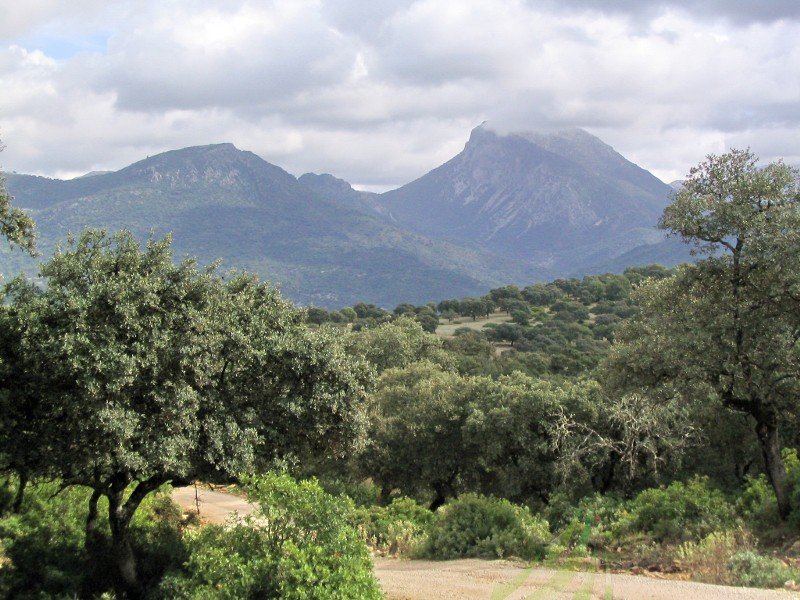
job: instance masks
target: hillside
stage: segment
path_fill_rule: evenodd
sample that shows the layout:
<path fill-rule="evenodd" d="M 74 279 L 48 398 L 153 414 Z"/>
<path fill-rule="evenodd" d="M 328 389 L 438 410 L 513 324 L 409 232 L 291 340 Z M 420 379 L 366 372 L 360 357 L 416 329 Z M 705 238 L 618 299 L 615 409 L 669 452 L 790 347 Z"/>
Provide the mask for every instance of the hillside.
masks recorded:
<path fill-rule="evenodd" d="M 496 133 L 484 124 L 473 131 L 463 151 L 451 160 L 415 181 L 380 196 L 380 210 L 391 220 L 422 234 L 458 242 L 470 240 L 493 252 L 526 261 L 555 275 L 585 272 L 638 248 L 630 258 L 632 264 L 644 264 L 637 257 L 648 245 L 661 243 L 664 238 L 655 226 L 665 206 L 669 203 L 673 190 L 650 173 L 627 160 L 599 139 L 582 130 L 576 129 L 550 134 L 513 133 L 504 135 Z M 667 262 L 673 264 L 684 259 L 683 254 L 666 254 Z"/>
<path fill-rule="evenodd" d="M 249 152 L 242 152 L 229 143 L 176 150 L 151 157 L 116 172 L 64 181 L 10 174 L 6 183 L 16 205 L 31 210 L 39 228 L 41 254 L 48 257 L 57 242 L 87 226 L 112 229 L 128 228 L 141 238 L 172 233 L 177 254 L 196 256 L 203 264 L 222 257 L 224 268 L 246 268 L 280 285 L 286 295 L 299 303 L 327 306 L 341 306 L 363 300 L 389 306 L 401 301 L 424 302 L 453 294 L 472 295 L 504 281 L 536 278 L 537 272 L 518 263 L 502 262 L 488 253 L 433 240 L 406 231 L 322 197 L 288 173 Z M 36 266 L 18 253 L 0 253 L 2 271 L 6 278 L 23 269 L 32 274 Z"/>

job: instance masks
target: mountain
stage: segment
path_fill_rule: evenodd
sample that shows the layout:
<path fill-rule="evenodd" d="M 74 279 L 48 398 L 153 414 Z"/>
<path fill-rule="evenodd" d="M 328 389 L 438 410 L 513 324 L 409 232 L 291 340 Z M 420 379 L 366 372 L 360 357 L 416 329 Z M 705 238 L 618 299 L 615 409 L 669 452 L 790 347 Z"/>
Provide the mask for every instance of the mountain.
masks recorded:
<path fill-rule="evenodd" d="M 7 187 L 17 206 L 31 210 L 40 234 L 39 248 L 43 256 L 50 255 L 56 243 L 88 226 L 116 230 L 125 227 L 142 239 L 172 233 L 177 256 L 196 256 L 203 264 L 222 257 L 224 266 L 250 270 L 278 284 L 286 295 L 299 303 L 335 307 L 366 301 L 389 307 L 403 301 L 422 303 L 447 297 L 481 294 L 494 285 L 539 278 L 543 275 L 521 261 L 504 261 L 486 251 L 439 241 L 393 226 L 377 216 L 347 207 L 345 202 L 300 181 L 282 169 L 227 143 L 166 152 L 146 159 L 118 171 L 65 181 L 13 174 L 7 175 Z M 21 270 L 35 272 L 35 265 L 17 252 L 0 251 L 0 267 L 6 278 Z"/>
<path fill-rule="evenodd" d="M 307 173 L 298 178 L 299 182 L 314 191 L 321 197 L 341 206 L 369 214 L 380 213 L 380 205 L 378 201 L 378 194 L 355 190 L 351 184 L 330 174 L 321 174 Z"/>
<path fill-rule="evenodd" d="M 498 133 L 485 124 L 473 130 L 461 154 L 407 185 L 383 194 L 362 192 L 332 175 L 307 173 L 298 178 L 231 143 L 192 147 L 153 156 L 115 172 L 97 172 L 66 181 L 8 173 L 7 184 L 16 205 L 29 210 L 39 226 L 41 255 L 49 257 L 56 243 L 88 226 L 115 230 L 126 227 L 142 239 L 172 233 L 177 256 L 196 256 L 204 264 L 221 257 L 224 268 L 248 269 L 279 285 L 286 296 L 300 303 L 337 308 L 363 300 L 391 308 L 401 302 L 422 303 L 445 298 L 482 294 L 494 286 L 611 271 L 656 262 L 669 266 L 691 259 L 688 247 L 654 227 L 675 190 L 580 128 L 554 133 Z M 6 278 L 20 271 L 35 273 L 34 261 L 0 246 L 0 271 Z"/>
<path fill-rule="evenodd" d="M 637 261 L 637 255 L 646 255 L 648 246 L 662 243 L 665 235 L 654 227 L 674 191 L 650 173 L 627 160 L 599 139 L 578 128 L 550 134 L 523 133 L 499 134 L 485 124 L 474 129 L 463 151 L 451 160 L 411 183 L 379 196 L 379 211 L 390 221 L 421 234 L 458 243 L 470 243 L 503 256 L 525 261 L 537 268 L 559 275 L 579 273 L 631 252 L 629 260 Z M 672 263 L 683 260 L 682 249 L 672 255 L 668 244 L 665 259 Z"/>

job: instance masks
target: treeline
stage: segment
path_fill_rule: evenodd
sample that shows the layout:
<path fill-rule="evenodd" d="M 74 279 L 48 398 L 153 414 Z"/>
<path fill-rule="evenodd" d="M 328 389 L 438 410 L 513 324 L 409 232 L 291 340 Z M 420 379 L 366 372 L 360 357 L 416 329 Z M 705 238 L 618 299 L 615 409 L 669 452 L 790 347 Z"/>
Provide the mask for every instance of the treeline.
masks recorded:
<path fill-rule="evenodd" d="M 444 348 L 452 352 L 459 372 L 466 374 L 499 376 L 517 371 L 536 377 L 548 375 L 575 376 L 595 368 L 613 342 L 615 329 L 621 321 L 636 314 L 637 306 L 631 295 L 632 289 L 646 279 L 659 279 L 670 275 L 670 271 L 658 265 L 625 269 L 624 273 L 587 276 L 581 279 L 559 279 L 549 283 L 538 283 L 522 288 L 512 285 L 494 289 L 482 297 L 444 300 L 435 305 L 400 304 L 391 312 L 363 302 L 334 312 L 314 307 L 307 309 L 306 320 L 313 325 L 325 324 L 357 331 L 376 327 L 403 317 L 413 319 L 427 332 L 434 333 L 442 323 L 452 323 L 460 318 L 473 321 L 499 316 L 498 322 L 489 322 L 479 329 L 468 327 L 455 328 L 452 335 L 444 335 Z"/>

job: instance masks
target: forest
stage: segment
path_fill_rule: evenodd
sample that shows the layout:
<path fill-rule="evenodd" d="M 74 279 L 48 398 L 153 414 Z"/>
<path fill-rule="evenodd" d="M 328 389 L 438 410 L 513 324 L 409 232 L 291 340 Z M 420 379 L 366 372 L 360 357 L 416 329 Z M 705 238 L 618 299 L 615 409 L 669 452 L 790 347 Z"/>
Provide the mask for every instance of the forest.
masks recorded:
<path fill-rule="evenodd" d="M 761 166 L 752 152 L 735 150 L 697 164 L 662 216 L 660 227 L 693 245 L 696 261 L 670 270 L 654 265 L 607 274 L 496 288 L 481 296 L 385 309 L 365 302 L 337 310 L 294 306 L 254 276 L 174 259 L 170 237 L 139 243 L 131 233 L 89 230 L 69 239 L 43 264 L 37 282 L 20 277 L 4 283 L 0 330 L 0 596 L 19 598 L 381 598 L 371 555 L 417 558 L 512 558 L 552 565 L 686 574 L 697 581 L 765 587 L 800 579 L 800 345 L 800 185 L 797 171 L 779 162 Z M 170 500 L 170 488 L 194 483 L 231 486 L 259 507 L 252 518 L 224 526 L 200 525 Z M 20 251 L 34 252 L 34 223 L 1 194 L 2 233 Z"/>

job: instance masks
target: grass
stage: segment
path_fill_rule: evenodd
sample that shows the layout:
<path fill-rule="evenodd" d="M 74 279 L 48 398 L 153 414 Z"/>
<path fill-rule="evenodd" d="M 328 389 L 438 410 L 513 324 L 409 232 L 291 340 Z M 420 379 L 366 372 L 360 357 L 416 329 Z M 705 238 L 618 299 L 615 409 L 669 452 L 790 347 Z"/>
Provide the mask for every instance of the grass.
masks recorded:
<path fill-rule="evenodd" d="M 493 323 L 497 324 L 511 321 L 511 317 L 506 312 L 495 312 L 487 318 L 479 318 L 473 322 L 472 317 L 459 317 L 450 322 L 442 320 L 436 330 L 436 334 L 442 337 L 452 337 L 456 329 L 464 327 L 476 330 L 479 330 L 489 323 Z"/>

